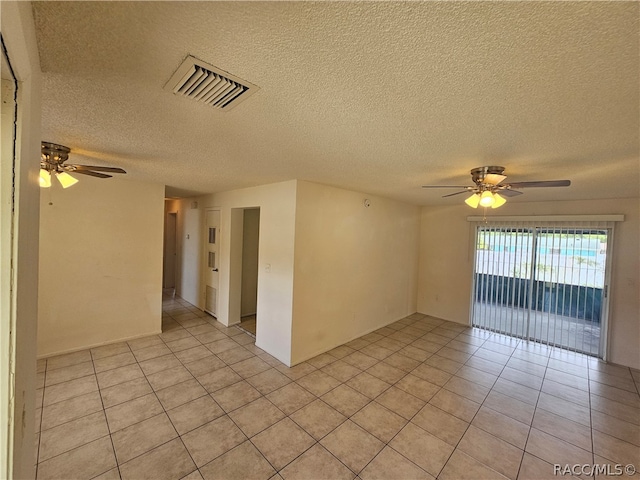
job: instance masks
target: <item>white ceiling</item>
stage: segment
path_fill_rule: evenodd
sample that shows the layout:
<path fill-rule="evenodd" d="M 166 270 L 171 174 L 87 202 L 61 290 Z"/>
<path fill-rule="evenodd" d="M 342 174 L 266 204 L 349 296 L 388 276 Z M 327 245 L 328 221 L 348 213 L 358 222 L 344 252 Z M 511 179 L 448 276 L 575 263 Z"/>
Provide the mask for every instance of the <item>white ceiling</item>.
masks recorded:
<path fill-rule="evenodd" d="M 71 147 L 71 162 L 125 167 L 131 179 L 167 184 L 167 195 L 180 196 L 221 191 L 298 178 L 384 196 L 416 204 L 455 204 L 462 197 L 440 198 L 451 191 L 420 189 L 420 184 L 470 184 L 469 169 L 484 165 L 504 165 L 511 181 L 571 179 L 570 188 L 530 189 L 513 201 L 638 197 L 640 181 L 639 3 L 635 2 L 143 2 L 33 2 L 43 75 L 43 139 Z M 165 83 L 188 54 L 260 86 L 261 90 L 231 111 L 219 111 L 163 90 Z"/>

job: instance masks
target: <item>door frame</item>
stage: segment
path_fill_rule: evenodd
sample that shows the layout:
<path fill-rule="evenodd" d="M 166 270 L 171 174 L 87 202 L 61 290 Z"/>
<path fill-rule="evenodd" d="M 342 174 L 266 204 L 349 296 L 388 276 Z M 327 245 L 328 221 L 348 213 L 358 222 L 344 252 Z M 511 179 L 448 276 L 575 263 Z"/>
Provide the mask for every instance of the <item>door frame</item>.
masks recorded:
<path fill-rule="evenodd" d="M 178 211 L 167 211 L 165 217 L 164 239 L 163 252 L 164 261 L 163 262 L 163 289 L 168 288 L 177 288 L 177 264 L 178 242 Z M 167 251 L 167 241 L 170 232 L 167 230 L 168 220 L 172 216 L 175 218 L 173 236 L 174 236 L 175 252 L 172 259 L 173 265 L 173 287 L 167 287 L 166 282 L 167 278 L 166 273 L 166 267 L 168 258 Z"/>
<path fill-rule="evenodd" d="M 220 269 L 222 262 L 221 250 L 222 244 L 222 208 L 218 207 L 209 207 L 204 209 L 201 221 L 202 229 L 202 234 L 201 238 L 202 242 L 199 261 L 200 283 L 201 286 L 199 294 L 200 307 L 202 311 L 207 313 L 220 322 L 220 296 L 222 277 Z M 207 312 L 206 307 L 206 290 L 207 282 L 205 265 L 208 257 L 208 224 L 207 220 L 208 214 L 213 211 L 219 211 L 219 222 L 218 229 L 216 233 L 216 243 L 218 251 L 218 257 L 217 261 L 219 270 L 217 302 L 217 315 Z"/>

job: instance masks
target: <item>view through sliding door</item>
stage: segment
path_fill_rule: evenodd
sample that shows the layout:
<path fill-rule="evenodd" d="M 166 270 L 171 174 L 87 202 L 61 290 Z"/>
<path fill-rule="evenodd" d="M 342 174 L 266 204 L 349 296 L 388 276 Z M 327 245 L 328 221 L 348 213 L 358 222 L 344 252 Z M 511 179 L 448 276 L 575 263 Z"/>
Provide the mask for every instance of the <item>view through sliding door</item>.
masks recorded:
<path fill-rule="evenodd" d="M 474 283 L 472 303 L 472 324 L 477 327 L 600 357 L 603 352 L 601 347 L 607 290 L 606 283 L 606 264 L 608 244 L 611 234 L 610 228 L 536 227 L 478 226 L 476 236 Z"/>

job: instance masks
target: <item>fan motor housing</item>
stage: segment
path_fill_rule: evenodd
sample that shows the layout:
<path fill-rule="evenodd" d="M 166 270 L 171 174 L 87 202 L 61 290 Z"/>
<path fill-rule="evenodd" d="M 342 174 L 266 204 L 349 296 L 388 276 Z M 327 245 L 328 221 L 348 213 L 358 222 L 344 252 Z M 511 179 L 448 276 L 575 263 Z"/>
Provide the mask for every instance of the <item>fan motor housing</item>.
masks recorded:
<path fill-rule="evenodd" d="M 472 169 L 471 172 L 473 182 L 478 185 L 483 184 L 485 179 L 486 175 L 491 174 L 503 175 L 505 167 L 499 166 L 483 166 L 485 167 L 480 167 Z"/>

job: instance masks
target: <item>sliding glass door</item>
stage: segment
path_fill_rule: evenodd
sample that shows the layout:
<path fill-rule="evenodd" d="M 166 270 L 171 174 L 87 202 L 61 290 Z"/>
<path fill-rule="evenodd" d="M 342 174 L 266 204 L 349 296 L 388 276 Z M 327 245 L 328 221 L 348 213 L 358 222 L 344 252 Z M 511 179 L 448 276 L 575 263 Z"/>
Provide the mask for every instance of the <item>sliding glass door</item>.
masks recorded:
<path fill-rule="evenodd" d="M 601 357 L 606 309 L 607 285 L 607 257 L 611 234 L 611 228 L 590 228 L 522 226 L 500 226 L 477 226 L 476 237 L 474 283 L 472 303 L 472 324 L 477 327 Z"/>

